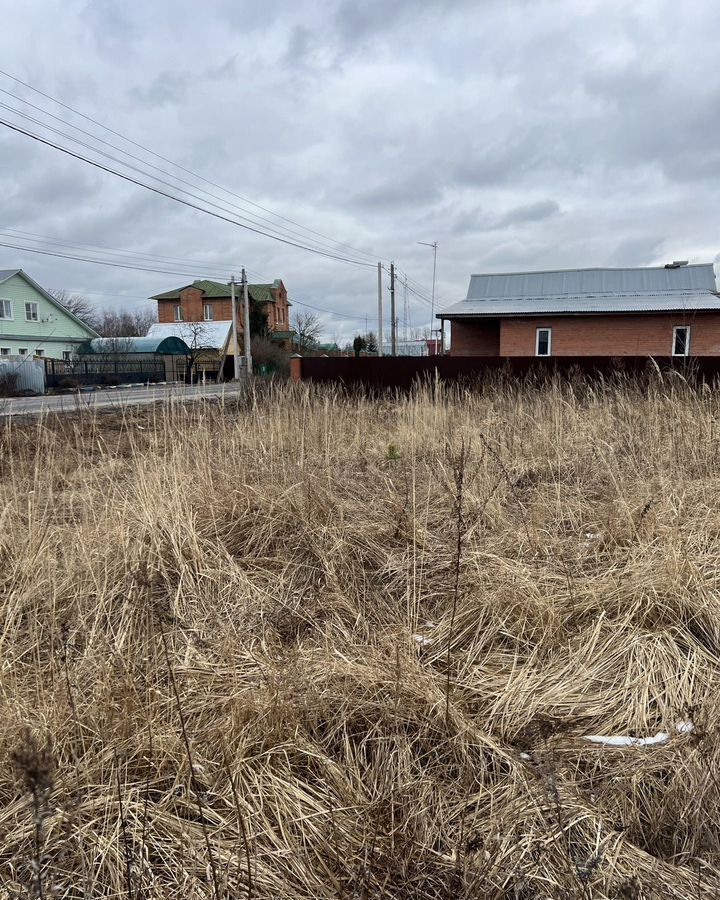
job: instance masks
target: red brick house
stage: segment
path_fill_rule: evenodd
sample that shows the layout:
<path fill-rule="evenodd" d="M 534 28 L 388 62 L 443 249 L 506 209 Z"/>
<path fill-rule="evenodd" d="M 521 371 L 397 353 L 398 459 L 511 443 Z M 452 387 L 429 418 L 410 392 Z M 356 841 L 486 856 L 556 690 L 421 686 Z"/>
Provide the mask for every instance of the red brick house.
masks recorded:
<path fill-rule="evenodd" d="M 158 323 L 205 322 L 232 322 L 231 285 L 207 280 L 196 280 L 192 284 L 149 298 L 158 302 Z M 267 319 L 271 339 L 287 350 L 292 350 L 292 339 L 294 332 L 289 325 L 289 302 L 283 280 L 277 279 L 271 284 L 248 284 L 249 297 L 260 306 Z M 236 283 L 236 301 L 238 321 L 238 336 L 241 352 L 243 352 L 243 311 L 242 286 Z"/>
<path fill-rule="evenodd" d="M 451 321 L 451 355 L 458 356 L 686 356 L 720 356 L 720 302 L 712 264 L 687 265 L 683 262 L 653 268 L 591 269 L 472 275 L 466 299 L 438 313 L 438 319 Z"/>

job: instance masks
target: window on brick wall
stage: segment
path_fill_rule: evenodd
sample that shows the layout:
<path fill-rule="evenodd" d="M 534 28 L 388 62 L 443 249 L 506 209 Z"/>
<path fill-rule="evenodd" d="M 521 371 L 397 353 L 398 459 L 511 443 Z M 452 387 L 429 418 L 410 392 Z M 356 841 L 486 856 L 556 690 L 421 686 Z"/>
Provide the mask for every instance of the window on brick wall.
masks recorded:
<path fill-rule="evenodd" d="M 204 303 L 204 321 L 212 321 L 214 318 L 214 309 L 213 304 L 209 303 Z"/>
<path fill-rule="evenodd" d="M 182 308 L 179 304 L 174 307 L 174 320 L 177 322 L 183 321 Z"/>
<path fill-rule="evenodd" d="M 536 328 L 536 356 L 551 356 L 551 328 Z"/>
<path fill-rule="evenodd" d="M 690 326 L 675 326 L 673 330 L 672 356 L 688 356 L 690 348 Z"/>

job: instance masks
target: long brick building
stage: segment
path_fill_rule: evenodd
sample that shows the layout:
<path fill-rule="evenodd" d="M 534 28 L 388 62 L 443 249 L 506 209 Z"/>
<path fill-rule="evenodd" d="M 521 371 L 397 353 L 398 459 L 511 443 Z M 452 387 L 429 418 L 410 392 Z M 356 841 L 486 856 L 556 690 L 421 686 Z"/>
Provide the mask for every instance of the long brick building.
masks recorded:
<path fill-rule="evenodd" d="M 451 322 L 451 355 L 460 356 L 699 356 L 720 355 L 720 302 L 712 264 L 688 265 L 678 261 L 663 267 L 613 269 L 605 268 L 500 274 L 471 275 L 467 298 L 440 312 L 437 317 Z"/>

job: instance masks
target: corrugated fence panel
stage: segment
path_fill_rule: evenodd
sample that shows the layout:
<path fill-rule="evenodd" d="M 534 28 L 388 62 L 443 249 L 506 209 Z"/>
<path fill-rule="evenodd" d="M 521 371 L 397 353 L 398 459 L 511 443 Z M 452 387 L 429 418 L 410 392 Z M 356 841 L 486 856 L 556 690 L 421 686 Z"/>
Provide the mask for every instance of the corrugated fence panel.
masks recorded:
<path fill-rule="evenodd" d="M 0 379 L 4 379 L 5 375 L 15 375 L 15 390 L 20 391 L 30 391 L 37 394 L 44 394 L 46 389 L 45 368 L 44 360 L 24 356 L 22 357 L 8 357 L 0 358 Z"/>

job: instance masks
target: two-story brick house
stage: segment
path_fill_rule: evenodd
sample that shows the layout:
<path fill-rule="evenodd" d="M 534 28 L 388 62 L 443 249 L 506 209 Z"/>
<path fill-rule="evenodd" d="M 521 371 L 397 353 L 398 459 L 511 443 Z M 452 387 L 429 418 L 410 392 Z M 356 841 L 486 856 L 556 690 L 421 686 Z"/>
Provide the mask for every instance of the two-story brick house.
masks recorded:
<path fill-rule="evenodd" d="M 720 303 L 712 264 L 687 265 L 684 261 L 658 267 L 614 269 L 605 268 L 471 275 L 467 298 L 440 312 L 437 317 L 451 322 L 451 356 L 527 357 L 534 356 L 720 356 Z"/>
<path fill-rule="evenodd" d="M 209 322 L 232 322 L 231 285 L 208 280 L 196 280 L 191 284 L 152 297 L 158 304 L 158 323 Z M 248 284 L 249 298 L 261 309 L 267 320 L 268 333 L 271 339 L 287 350 L 292 350 L 292 337 L 294 333 L 289 324 L 289 303 L 286 289 L 281 279 L 277 279 L 271 284 Z M 238 328 L 238 339 L 241 351 L 244 352 L 244 318 L 241 285 L 235 285 Z"/>

